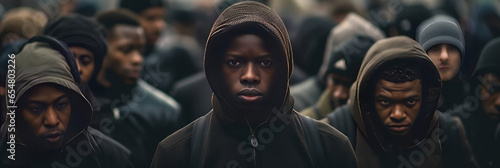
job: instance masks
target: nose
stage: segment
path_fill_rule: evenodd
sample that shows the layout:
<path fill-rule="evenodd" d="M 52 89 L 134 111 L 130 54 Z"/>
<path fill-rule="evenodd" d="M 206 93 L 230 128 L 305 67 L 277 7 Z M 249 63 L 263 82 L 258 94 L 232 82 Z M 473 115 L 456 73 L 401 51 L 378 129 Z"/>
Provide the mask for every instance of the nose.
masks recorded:
<path fill-rule="evenodd" d="M 448 61 L 449 59 L 449 57 L 446 45 L 441 45 L 441 50 L 440 57 L 439 57 L 441 61 Z"/>
<path fill-rule="evenodd" d="M 130 62 L 132 65 L 133 66 L 142 66 L 143 62 L 143 57 L 141 53 L 139 52 L 141 51 L 135 50 L 130 57 Z"/>
<path fill-rule="evenodd" d="M 254 63 L 248 63 L 247 65 L 243 67 L 243 74 L 241 75 L 240 82 L 245 85 L 249 85 L 256 84 L 260 83 L 260 74 L 258 71 L 257 67 L 254 66 L 257 66 L 252 64 Z"/>
<path fill-rule="evenodd" d="M 49 107 L 45 113 L 44 112 L 44 116 L 43 125 L 46 127 L 57 127 L 55 126 L 59 125 L 60 121 L 56 111 L 54 108 L 55 107 Z"/>
<path fill-rule="evenodd" d="M 164 28 L 165 30 L 166 24 L 166 22 L 161 18 L 157 19 L 156 18 L 155 26 L 158 32 L 161 32 Z"/>
<path fill-rule="evenodd" d="M 404 110 L 404 109 L 403 105 L 396 104 L 393 108 L 390 114 L 391 121 L 392 120 L 398 122 L 400 122 L 406 119 L 407 116 Z"/>
<path fill-rule="evenodd" d="M 81 66 L 78 60 L 76 60 L 77 69 L 80 75 L 82 75 L 83 72 L 82 71 Z"/>
<path fill-rule="evenodd" d="M 336 100 L 343 100 L 348 98 L 348 88 L 346 86 L 342 85 L 338 85 L 335 89 L 333 95 Z"/>

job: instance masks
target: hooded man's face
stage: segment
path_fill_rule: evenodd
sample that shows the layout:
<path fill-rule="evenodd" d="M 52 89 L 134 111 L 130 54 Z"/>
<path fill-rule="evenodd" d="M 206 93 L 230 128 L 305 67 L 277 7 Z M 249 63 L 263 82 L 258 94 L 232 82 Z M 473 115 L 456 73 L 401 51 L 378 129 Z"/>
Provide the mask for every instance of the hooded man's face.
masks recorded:
<path fill-rule="evenodd" d="M 224 78 L 229 90 L 229 98 L 226 99 L 238 109 L 247 110 L 258 109 L 262 109 L 265 103 L 269 103 L 270 96 L 269 94 L 274 81 L 276 71 L 275 58 L 265 47 L 263 39 L 255 35 L 249 34 L 236 36 L 232 41 L 224 54 L 222 70 Z"/>
<path fill-rule="evenodd" d="M 420 110 L 422 99 L 422 85 L 419 79 L 407 82 L 399 83 L 395 83 L 382 79 L 376 83 L 375 90 L 375 109 L 379 117 L 385 127 L 389 130 L 392 135 L 406 135 L 414 123 L 417 116 Z"/>
<path fill-rule="evenodd" d="M 112 71 L 118 75 L 126 85 L 135 84 L 140 77 L 143 65 L 143 58 L 142 54 L 144 50 L 145 41 L 144 40 L 144 32 L 142 28 L 133 26 L 123 25 L 118 25 L 113 28 L 109 42 L 109 51 L 107 55 L 104 59 L 103 65 L 107 68 L 103 68 L 103 69 Z"/>
<path fill-rule="evenodd" d="M 21 99 L 21 103 L 19 107 L 22 107 L 21 112 L 21 120 L 22 120 L 19 133 L 23 142 L 30 146 L 33 146 L 42 150 L 51 150 L 60 148 L 63 144 L 63 140 L 68 127 L 71 115 L 71 106 L 69 94 L 49 84 L 41 84 L 33 87 L 25 93 Z"/>
<path fill-rule="evenodd" d="M 444 82 L 451 80 L 459 72 L 461 64 L 461 57 L 460 52 L 458 48 L 452 45 L 448 44 L 441 44 L 431 47 L 427 52 L 427 53 L 438 70 L 442 80 Z"/>
<path fill-rule="evenodd" d="M 92 77 L 94 71 L 95 65 L 95 58 L 93 53 L 85 48 L 73 46 L 74 47 L 69 47 L 75 58 L 76 64 L 77 62 L 78 71 L 80 75 L 82 82 L 87 83 L 89 82 Z"/>
<path fill-rule="evenodd" d="M 491 73 L 487 73 L 482 76 L 482 80 L 481 83 L 483 84 L 480 89 L 481 100 L 483 108 L 487 116 L 491 121 L 498 122 L 500 118 L 500 77 Z"/>

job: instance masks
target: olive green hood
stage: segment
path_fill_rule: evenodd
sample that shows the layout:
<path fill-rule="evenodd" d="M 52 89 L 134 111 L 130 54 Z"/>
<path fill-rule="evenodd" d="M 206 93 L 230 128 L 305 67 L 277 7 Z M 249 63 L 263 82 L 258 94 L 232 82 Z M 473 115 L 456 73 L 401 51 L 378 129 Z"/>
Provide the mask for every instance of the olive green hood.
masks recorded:
<path fill-rule="evenodd" d="M 379 40 L 369 50 L 361 66 L 358 76 L 351 89 L 350 104 L 351 112 L 360 131 L 372 148 L 388 152 L 400 149 L 405 149 L 413 147 L 424 140 L 431 132 L 437 123 L 437 115 L 435 112 L 439 97 L 441 88 L 441 83 L 438 71 L 425 52 L 417 42 L 407 37 L 400 36 Z M 378 69 L 391 62 L 400 60 L 411 61 L 411 63 L 418 64 L 421 68 L 423 91 L 422 107 L 412 127 L 409 132 L 404 138 L 405 144 L 395 144 L 386 139 L 390 139 L 382 130 L 383 128 L 374 108 L 373 97 L 373 80 L 378 80 L 373 77 Z"/>

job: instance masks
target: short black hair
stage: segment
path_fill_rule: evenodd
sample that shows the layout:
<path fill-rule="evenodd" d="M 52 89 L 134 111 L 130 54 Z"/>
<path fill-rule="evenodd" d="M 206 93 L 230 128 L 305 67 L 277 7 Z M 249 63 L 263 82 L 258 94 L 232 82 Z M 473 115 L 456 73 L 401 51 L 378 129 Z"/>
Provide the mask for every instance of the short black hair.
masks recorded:
<path fill-rule="evenodd" d="M 120 24 L 132 26 L 136 27 L 140 27 L 140 24 L 138 15 L 131 11 L 127 9 L 115 9 L 117 10 L 113 10 L 100 13 L 96 16 L 96 20 L 105 26 L 108 32 L 110 32 L 116 25 Z"/>
<path fill-rule="evenodd" d="M 380 78 L 378 79 L 382 79 L 395 83 L 402 83 L 416 80 L 417 79 L 422 79 L 421 73 L 420 72 L 420 68 L 411 64 L 406 62 L 401 62 L 403 63 L 393 63 L 381 68 L 377 73 L 376 76 Z"/>

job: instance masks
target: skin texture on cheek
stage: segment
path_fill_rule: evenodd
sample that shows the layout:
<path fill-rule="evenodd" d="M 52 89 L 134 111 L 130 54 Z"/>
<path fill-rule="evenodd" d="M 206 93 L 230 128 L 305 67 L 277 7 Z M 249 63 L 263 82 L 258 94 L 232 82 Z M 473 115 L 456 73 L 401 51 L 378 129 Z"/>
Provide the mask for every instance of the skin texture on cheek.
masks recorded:
<path fill-rule="evenodd" d="M 460 51 L 456 47 L 449 44 L 440 44 L 430 48 L 427 52 L 432 61 L 438 70 L 441 77 L 442 81 L 446 82 L 454 78 L 458 73 L 460 69 L 461 63 L 461 58 Z"/>

